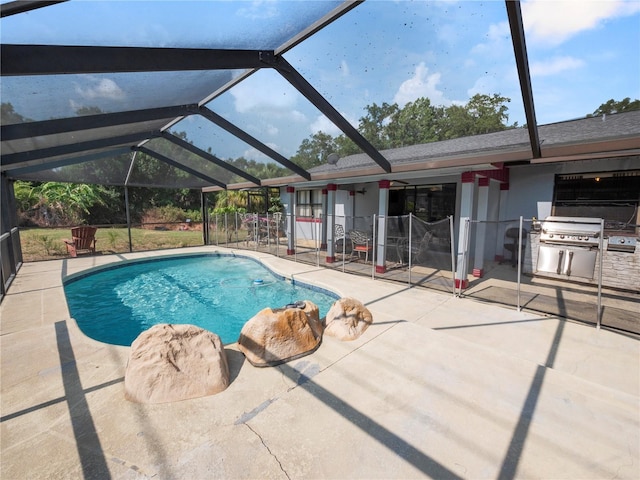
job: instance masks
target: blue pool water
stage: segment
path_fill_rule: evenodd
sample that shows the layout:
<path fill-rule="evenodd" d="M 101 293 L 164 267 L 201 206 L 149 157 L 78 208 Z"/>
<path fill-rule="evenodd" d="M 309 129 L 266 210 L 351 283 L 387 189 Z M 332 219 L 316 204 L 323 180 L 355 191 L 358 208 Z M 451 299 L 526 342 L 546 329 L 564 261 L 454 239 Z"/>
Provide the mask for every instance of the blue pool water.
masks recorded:
<path fill-rule="evenodd" d="M 186 323 L 196 325 L 218 334 L 224 344 L 236 342 L 243 324 L 265 307 L 277 308 L 301 300 L 310 300 L 320 308 L 320 318 L 324 317 L 338 296 L 328 291 L 283 280 L 256 261 L 245 257 L 218 255 L 177 256 L 176 257 L 127 263 L 67 280 L 64 287 L 70 312 L 83 332 L 89 337 L 105 343 L 128 346 L 143 331 L 158 323 Z"/>

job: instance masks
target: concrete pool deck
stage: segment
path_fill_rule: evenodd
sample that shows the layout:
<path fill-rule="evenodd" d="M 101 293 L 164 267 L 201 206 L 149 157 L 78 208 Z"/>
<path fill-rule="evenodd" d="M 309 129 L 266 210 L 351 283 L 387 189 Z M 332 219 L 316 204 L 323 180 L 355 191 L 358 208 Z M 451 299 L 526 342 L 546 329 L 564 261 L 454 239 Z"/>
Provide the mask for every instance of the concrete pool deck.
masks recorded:
<path fill-rule="evenodd" d="M 0 479 L 46 478 L 183 479 L 236 478 L 277 479 L 326 478 L 548 478 L 561 479 L 640 478 L 640 345 L 639 338 L 538 314 L 501 307 L 418 288 L 365 278 L 297 263 L 266 254 L 238 251 L 238 255 L 258 257 L 274 272 L 360 299 L 373 313 L 374 323 L 356 342 L 340 342 L 327 336 L 316 353 L 277 367 L 259 369 L 250 365 L 232 344 L 226 347 L 233 380 L 226 391 L 214 396 L 163 405 L 138 405 L 124 400 L 123 379 L 129 348 L 101 344 L 84 336 L 69 315 L 62 286 L 63 276 L 108 263 L 167 254 L 233 251 L 213 246 L 170 251 L 89 257 L 24 264 L 1 305 L 1 464 Z"/>

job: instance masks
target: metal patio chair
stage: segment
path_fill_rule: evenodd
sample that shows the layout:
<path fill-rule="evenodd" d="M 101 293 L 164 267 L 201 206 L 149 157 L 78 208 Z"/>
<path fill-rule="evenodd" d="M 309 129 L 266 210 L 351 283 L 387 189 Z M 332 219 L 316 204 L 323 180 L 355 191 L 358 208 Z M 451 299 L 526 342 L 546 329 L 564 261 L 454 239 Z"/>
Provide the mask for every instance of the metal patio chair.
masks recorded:
<path fill-rule="evenodd" d="M 361 254 L 365 252 L 365 264 L 368 260 L 369 252 L 373 252 L 373 245 L 372 240 L 367 233 L 357 230 L 350 230 L 349 234 L 352 244 L 352 257 L 356 253 L 358 254 L 358 258 L 361 258 Z"/>

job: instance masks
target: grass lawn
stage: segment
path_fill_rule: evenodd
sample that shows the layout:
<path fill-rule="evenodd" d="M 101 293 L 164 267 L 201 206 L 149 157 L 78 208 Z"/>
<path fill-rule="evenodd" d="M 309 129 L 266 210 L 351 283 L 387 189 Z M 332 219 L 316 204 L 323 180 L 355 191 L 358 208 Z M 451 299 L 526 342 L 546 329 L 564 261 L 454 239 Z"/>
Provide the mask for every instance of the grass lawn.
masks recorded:
<path fill-rule="evenodd" d="M 64 239 L 71 239 L 70 228 L 58 229 L 38 228 L 20 229 L 20 235 L 24 262 L 64 258 L 68 256 Z M 141 251 L 194 246 L 200 246 L 204 244 L 202 231 L 198 230 L 175 231 L 169 230 L 153 230 L 137 228 L 132 228 L 131 231 L 133 251 Z M 126 228 L 98 228 L 96 235 L 96 254 L 105 254 L 129 252 L 129 243 L 128 232 Z"/>

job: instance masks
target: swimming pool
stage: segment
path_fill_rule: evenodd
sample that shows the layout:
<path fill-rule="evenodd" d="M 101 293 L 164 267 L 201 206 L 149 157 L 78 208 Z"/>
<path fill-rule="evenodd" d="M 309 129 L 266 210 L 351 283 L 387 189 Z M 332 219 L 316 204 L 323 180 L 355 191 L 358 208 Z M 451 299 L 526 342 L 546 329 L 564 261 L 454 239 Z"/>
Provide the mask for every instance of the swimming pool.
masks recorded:
<path fill-rule="evenodd" d="M 265 307 L 277 308 L 301 300 L 310 300 L 319 307 L 322 319 L 338 296 L 332 292 L 296 282 L 285 280 L 251 258 L 219 254 L 184 255 L 167 258 L 127 262 L 70 278 L 63 283 L 70 313 L 84 333 L 95 340 L 111 344 L 129 346 L 141 332 L 158 323 L 184 323 L 193 324 L 218 334 L 224 344 L 236 342 L 243 324 Z"/>

